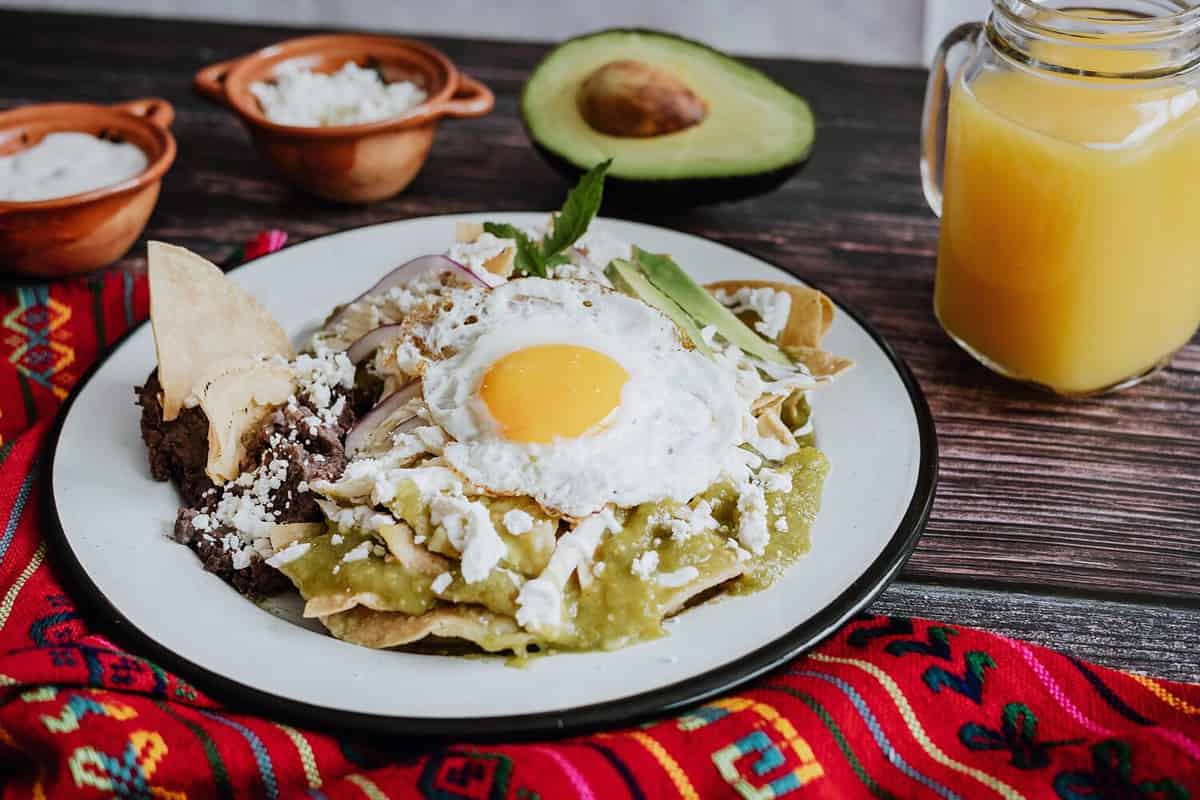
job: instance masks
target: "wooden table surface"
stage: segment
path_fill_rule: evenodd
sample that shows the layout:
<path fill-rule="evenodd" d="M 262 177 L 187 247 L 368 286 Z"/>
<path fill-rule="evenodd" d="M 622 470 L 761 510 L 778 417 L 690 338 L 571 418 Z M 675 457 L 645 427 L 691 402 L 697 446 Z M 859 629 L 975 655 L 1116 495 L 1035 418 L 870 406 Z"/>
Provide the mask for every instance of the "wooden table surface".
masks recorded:
<path fill-rule="evenodd" d="M 1100 399 L 1062 402 L 995 378 L 952 345 L 933 320 L 931 298 L 938 224 L 923 200 L 918 171 L 918 136 L 925 72 L 772 59 L 754 62 L 811 102 L 820 124 L 814 154 L 807 168 L 778 191 L 749 201 L 686 212 L 638 213 L 638 219 L 731 243 L 818 284 L 874 324 L 914 369 L 934 411 L 941 453 L 941 482 L 927 531 L 902 576 L 879 600 L 875 609 L 969 624 L 1044 643 L 1099 662 L 1184 680 L 1200 680 L 1200 341 L 1193 341 L 1160 376 L 1135 389 Z M 182 244 L 218 260 L 263 227 L 283 228 L 293 242 L 363 224 L 441 213 L 556 208 L 567 186 L 532 150 L 517 117 L 517 93 L 546 46 L 436 38 L 429 40 L 497 93 L 496 110 L 487 119 L 444 122 L 425 170 L 403 195 L 369 207 L 337 207 L 303 196 L 274 177 L 232 114 L 193 95 L 190 77 L 203 65 L 242 54 L 297 32 L 279 28 L 0 11 L 0 108 L 45 101 L 75 100 L 107 102 L 154 95 L 174 103 L 179 154 L 145 235 Z M 142 269 L 141 243 L 117 268 Z M 628 216 L 606 205 L 604 214 Z"/>

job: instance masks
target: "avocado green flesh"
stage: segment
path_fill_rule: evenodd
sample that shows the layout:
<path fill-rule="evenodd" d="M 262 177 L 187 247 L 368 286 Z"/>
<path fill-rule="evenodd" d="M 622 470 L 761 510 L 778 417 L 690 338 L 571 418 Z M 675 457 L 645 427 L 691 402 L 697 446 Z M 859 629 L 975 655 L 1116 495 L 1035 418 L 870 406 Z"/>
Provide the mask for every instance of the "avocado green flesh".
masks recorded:
<path fill-rule="evenodd" d="M 583 169 L 611 157 L 610 177 L 648 181 L 745 176 L 775 171 L 806 159 L 814 137 L 814 119 L 805 101 L 754 68 L 699 43 L 654 31 L 612 30 L 568 40 L 549 54 L 530 77 L 521 96 L 521 112 L 533 140 L 550 152 Z M 597 132 L 581 116 L 578 104 L 579 87 L 599 67 L 619 59 L 634 59 L 669 72 L 705 101 L 709 113 L 698 125 L 670 134 L 644 138 L 615 137 Z"/>
<path fill-rule="evenodd" d="M 700 325 L 713 325 L 722 337 L 745 352 L 767 361 L 787 366 L 792 364 L 791 360 L 774 345 L 762 338 L 697 283 L 668 256 L 649 253 L 635 247 L 634 252 L 638 263 L 652 284 L 674 301 Z"/>
<path fill-rule="evenodd" d="M 621 530 L 602 541 L 592 562 L 605 564 L 585 590 L 574 578 L 563 593 L 568 625 L 536 642 L 541 649 L 580 650 L 613 649 L 662 635 L 663 616 L 692 590 L 664 586 L 633 573 L 633 561 L 649 550 L 659 553 L 658 574 L 666 574 L 693 565 L 704 579 L 737 564 L 737 555 L 726 543 L 738 530 L 737 492 L 728 483 L 713 485 L 703 496 L 711 503 L 720 527 L 679 541 L 653 519 L 674 505 L 668 502 L 644 504 L 630 511 Z M 406 569 L 399 561 L 374 556 L 345 564 L 340 559 L 360 542 L 374 539 L 363 533 L 342 529 L 343 542 L 333 545 L 330 532 L 302 539 L 311 545 L 305 554 L 282 567 L 304 598 L 371 591 L 382 609 L 411 614 L 426 613 L 445 601 L 478 605 L 514 617 L 518 590 L 513 578 L 514 544 L 527 537 L 503 535 L 510 547 L 509 556 L 483 581 L 467 585 L 455 567 L 449 570 L 454 579 L 439 597 L 431 588 L 433 577 Z M 743 594 L 765 589 L 810 547 L 809 532 L 818 509 L 827 463 L 820 451 L 806 445 L 777 468 L 792 475 L 792 490 L 787 493 L 767 492 L 768 522 L 771 537 L 765 552 L 748 560 L 748 571 L 725 586 L 732 593 Z M 428 511 L 406 501 L 391 506 L 415 509 L 414 517 L 403 517 L 411 526 L 428 525 Z M 525 498 L 482 498 L 495 516 Z M 773 527 L 780 516 L 786 518 L 786 532 Z M 540 555 L 525 554 L 533 562 L 541 561 Z M 415 489 L 404 491 L 400 492 L 415 498 Z"/>
<path fill-rule="evenodd" d="M 639 299 L 662 312 L 674 322 L 698 350 L 708 355 L 712 352 L 705 342 L 695 321 L 673 300 L 657 288 L 641 273 L 636 265 L 624 260 L 616 259 L 606 267 L 605 274 L 618 290 L 626 294 Z"/>

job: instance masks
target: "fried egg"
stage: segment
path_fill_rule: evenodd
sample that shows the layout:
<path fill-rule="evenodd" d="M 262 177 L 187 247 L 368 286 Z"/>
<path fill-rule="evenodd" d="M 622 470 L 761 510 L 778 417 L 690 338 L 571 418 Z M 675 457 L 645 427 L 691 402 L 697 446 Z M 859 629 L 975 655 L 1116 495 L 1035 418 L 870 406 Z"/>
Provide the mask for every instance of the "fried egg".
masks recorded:
<path fill-rule="evenodd" d="M 738 446 L 742 403 L 727 376 L 710 360 L 683 345 L 674 323 L 649 305 L 591 282 L 524 278 L 487 291 L 464 290 L 451 293 L 438 313 L 409 331 L 408 351 L 420 353 L 423 392 L 430 419 L 451 437 L 442 454 L 448 465 L 482 490 L 497 495 L 530 495 L 549 512 L 582 519 L 611 503 L 623 507 L 670 498 L 683 503 L 717 481 Z"/>

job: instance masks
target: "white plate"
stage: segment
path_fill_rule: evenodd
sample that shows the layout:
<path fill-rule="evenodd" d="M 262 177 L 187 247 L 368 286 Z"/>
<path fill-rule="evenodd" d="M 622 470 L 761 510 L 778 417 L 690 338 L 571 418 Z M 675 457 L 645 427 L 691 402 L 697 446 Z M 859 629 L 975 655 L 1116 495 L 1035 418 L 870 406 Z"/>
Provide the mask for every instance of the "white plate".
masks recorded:
<path fill-rule="evenodd" d="M 500 659 L 458 658 L 366 649 L 337 640 L 300 623 L 297 603 L 258 608 L 203 568 L 193 552 L 167 538 L 179 503 L 175 489 L 150 478 L 131 388 L 143 382 L 156 362 L 151 329 L 145 324 L 130 334 L 84 378 L 64 411 L 50 464 L 52 505 L 58 516 L 59 563 L 70 570 L 84 602 L 93 601 L 133 646 L 229 703 L 322 724 L 412 733 L 472 735 L 577 729 L 642 717 L 723 693 L 817 643 L 880 593 L 914 548 L 932 501 L 936 472 L 936 442 L 927 406 L 909 371 L 878 335 L 841 307 L 826 344 L 858 365 L 815 396 L 817 442 L 832 464 L 809 553 L 767 591 L 703 605 L 680 616 L 663 638 L 614 652 L 558 655 L 535 660 L 525 669 L 507 667 Z M 506 213 L 423 218 L 365 227 L 313 240 L 251 262 L 233 273 L 300 342 L 336 302 L 351 298 L 397 264 L 418 255 L 445 250 L 458 220 L 501 219 L 523 225 L 543 220 L 545 215 Z M 691 235 L 629 222 L 599 219 L 595 226 L 652 251 L 668 252 L 700 282 L 735 278 L 794 280 L 784 272 L 747 254 Z"/>

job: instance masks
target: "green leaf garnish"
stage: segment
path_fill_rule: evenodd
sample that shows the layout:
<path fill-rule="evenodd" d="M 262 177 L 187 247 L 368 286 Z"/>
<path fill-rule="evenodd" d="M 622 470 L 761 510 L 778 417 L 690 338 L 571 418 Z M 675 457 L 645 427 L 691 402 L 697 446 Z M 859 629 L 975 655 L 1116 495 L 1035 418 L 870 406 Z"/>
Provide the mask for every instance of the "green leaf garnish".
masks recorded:
<path fill-rule="evenodd" d="M 518 274 L 547 278 L 551 267 L 569 263 L 569 259 L 565 253 L 587 230 L 601 205 L 605 175 L 613 160 L 609 159 L 591 168 L 568 194 L 560 211 L 555 215 L 552 230 L 540 243 L 534 241 L 512 224 L 484 222 L 484 229 L 495 236 L 514 240 L 517 244 L 517 252 L 514 261 L 514 271 Z"/>
<path fill-rule="evenodd" d="M 585 233 L 601 205 L 605 175 L 612 162 L 611 158 L 592 167 L 568 194 L 561 210 L 554 220 L 553 229 L 543 242 L 544 255 L 548 257 L 566 250 Z"/>
<path fill-rule="evenodd" d="M 483 230 L 499 238 L 515 240 L 516 244 L 516 254 L 514 260 L 514 270 L 520 274 L 546 277 L 546 265 L 541 256 L 540 246 L 528 237 L 523 231 L 511 224 L 486 222 Z"/>

